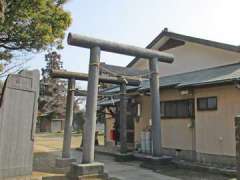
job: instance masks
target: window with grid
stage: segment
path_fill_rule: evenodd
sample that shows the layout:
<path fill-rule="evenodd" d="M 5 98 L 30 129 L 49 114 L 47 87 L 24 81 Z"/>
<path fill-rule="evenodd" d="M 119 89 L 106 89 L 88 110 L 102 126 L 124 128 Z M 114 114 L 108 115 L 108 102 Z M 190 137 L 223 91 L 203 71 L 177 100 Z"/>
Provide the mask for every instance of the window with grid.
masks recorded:
<path fill-rule="evenodd" d="M 194 117 L 194 100 L 192 99 L 186 99 L 188 100 L 183 100 L 169 101 L 161 102 L 161 117 L 164 118 L 187 118 Z"/>
<path fill-rule="evenodd" d="M 217 97 L 205 97 L 201 98 L 198 98 L 197 101 L 197 109 L 201 111 L 208 110 L 217 110 Z"/>

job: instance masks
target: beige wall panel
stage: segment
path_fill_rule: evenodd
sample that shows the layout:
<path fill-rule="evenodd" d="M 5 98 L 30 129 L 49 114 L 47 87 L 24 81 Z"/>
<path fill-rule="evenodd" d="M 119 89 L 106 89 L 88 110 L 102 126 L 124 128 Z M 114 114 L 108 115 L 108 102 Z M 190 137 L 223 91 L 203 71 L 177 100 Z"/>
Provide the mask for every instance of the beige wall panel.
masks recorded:
<path fill-rule="evenodd" d="M 191 123 L 190 119 L 162 119 L 161 123 L 162 127 L 162 145 L 164 148 L 168 148 L 186 150 L 192 150 L 193 148 L 193 132 L 192 128 L 190 128 L 187 126 Z"/>
<path fill-rule="evenodd" d="M 240 112 L 240 90 L 236 88 L 232 85 L 217 87 L 207 88 L 201 88 L 195 90 L 195 94 L 196 98 L 199 97 L 217 96 L 218 104 L 218 110 L 214 111 L 197 111 L 196 116 L 196 146 L 197 152 L 204 153 L 220 155 L 228 155 L 233 156 L 236 154 L 235 149 L 235 137 L 234 118 L 236 114 Z"/>
<path fill-rule="evenodd" d="M 162 125 L 162 143 L 163 147 L 170 148 L 188 150 L 192 150 L 193 144 L 193 134 L 192 129 L 188 127 L 189 123 L 191 123 L 190 119 L 162 119 L 161 123 Z M 138 101 L 140 102 L 142 106 L 142 110 L 140 120 L 139 122 L 135 123 L 135 143 L 140 143 L 140 135 L 141 131 L 145 129 L 149 124 L 149 119 L 151 119 L 151 107 L 150 96 L 141 96 L 143 97 L 139 97 Z M 161 101 L 176 100 L 194 98 L 190 95 L 184 96 L 180 95 L 180 91 L 174 89 L 172 90 L 161 90 L 160 95 L 161 93 Z"/>
<path fill-rule="evenodd" d="M 148 96 L 141 96 L 137 98 L 137 100 L 141 105 L 141 114 L 140 118 L 138 122 L 135 121 L 134 132 L 135 133 L 134 140 L 135 144 L 140 144 L 141 140 L 141 131 L 145 130 L 149 125 L 149 121 L 151 117 L 151 110 L 150 97 Z"/>
<path fill-rule="evenodd" d="M 193 148 L 193 132 L 192 128 L 189 128 L 189 124 L 191 123 L 191 119 L 185 118 L 187 119 L 162 119 L 161 123 L 162 127 L 162 146 L 166 148 L 170 148 L 188 150 L 192 150 Z M 165 89 L 160 91 L 161 97 L 161 101 L 169 101 L 173 100 L 190 99 L 194 97 L 191 95 L 181 95 L 179 90 L 175 89 Z"/>
<path fill-rule="evenodd" d="M 162 63 L 161 62 L 159 66 L 160 72 L 160 76 L 164 76 L 194 71 L 197 70 L 212 67 L 239 62 L 240 60 L 240 54 L 238 53 L 228 51 L 215 48 L 197 44 L 195 43 L 191 43 L 187 42 L 184 46 L 182 46 L 164 51 L 165 52 L 173 54 L 175 56 L 174 63 L 172 64 Z M 148 69 L 148 65 L 147 60 L 141 59 L 136 63 L 131 67 L 133 67 L 141 69 Z"/>
<path fill-rule="evenodd" d="M 114 143 L 114 142 L 111 138 L 110 133 L 111 135 L 111 131 L 113 128 L 114 124 L 114 120 L 111 115 L 107 114 L 106 113 L 106 120 L 107 118 L 106 123 L 106 131 L 107 129 L 106 136 L 106 140 L 109 144 L 110 141 L 110 143 Z M 108 113 L 110 112 L 106 110 L 107 113 Z"/>

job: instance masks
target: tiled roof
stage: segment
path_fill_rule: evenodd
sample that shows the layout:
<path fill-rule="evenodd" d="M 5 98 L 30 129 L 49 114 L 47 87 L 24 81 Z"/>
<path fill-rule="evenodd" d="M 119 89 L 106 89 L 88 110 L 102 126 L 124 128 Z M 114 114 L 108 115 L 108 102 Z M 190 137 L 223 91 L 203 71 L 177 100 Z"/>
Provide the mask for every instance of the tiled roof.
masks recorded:
<path fill-rule="evenodd" d="M 172 86 L 177 88 L 184 87 L 193 87 L 207 85 L 221 84 L 223 83 L 232 82 L 236 80 L 240 79 L 240 63 L 234 63 L 236 64 L 232 64 L 221 66 L 206 69 L 185 73 L 168 76 L 162 77 L 160 79 L 160 88 L 162 88 Z M 140 89 L 148 89 L 149 87 L 149 80 L 144 80 L 140 86 Z"/>
<path fill-rule="evenodd" d="M 191 72 L 183 73 L 169 76 L 161 77 L 160 80 L 160 88 L 173 87 L 177 88 L 186 87 L 193 87 L 207 85 L 212 85 L 233 82 L 237 80 L 240 80 L 240 63 L 234 63 L 236 64 L 232 64 L 221 66 L 205 69 Z M 140 85 L 139 87 L 128 86 L 128 90 L 147 90 L 150 88 L 150 84 L 149 80 L 143 80 Z M 114 92 L 119 92 L 119 86 L 115 86 L 110 89 L 107 89 L 103 91 L 107 93 Z"/>
<path fill-rule="evenodd" d="M 101 63 L 100 66 L 100 70 L 106 72 L 106 73 L 115 74 L 119 76 L 140 76 L 145 75 L 145 76 L 147 75 L 149 71 L 147 70 L 142 70 L 134 68 L 131 68 L 119 66 L 109 65 L 105 63 Z"/>

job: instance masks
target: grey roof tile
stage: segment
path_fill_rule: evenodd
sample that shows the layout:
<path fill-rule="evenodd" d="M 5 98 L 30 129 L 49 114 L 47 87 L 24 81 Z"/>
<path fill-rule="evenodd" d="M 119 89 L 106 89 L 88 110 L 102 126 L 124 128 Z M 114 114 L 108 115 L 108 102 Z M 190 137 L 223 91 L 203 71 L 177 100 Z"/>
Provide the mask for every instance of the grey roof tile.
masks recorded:
<path fill-rule="evenodd" d="M 232 64 L 221 66 L 190 72 L 173 75 L 169 76 L 161 77 L 160 80 L 160 88 L 168 87 L 171 86 L 176 87 L 197 86 L 209 84 L 217 84 L 232 81 L 238 79 L 240 79 L 240 63 L 234 63 L 236 64 Z M 149 80 L 143 80 L 138 88 L 140 90 L 142 90 L 149 89 L 150 85 L 150 84 Z M 107 89 L 103 91 L 105 92 L 119 92 L 119 86 L 115 86 L 110 89 Z M 133 90 L 137 88 L 132 86 L 127 86 L 129 90 Z"/>
<path fill-rule="evenodd" d="M 240 78 L 240 63 L 234 63 L 236 64 L 232 64 L 221 66 L 206 69 L 185 73 L 168 76 L 162 77 L 160 79 L 160 88 L 171 86 L 179 87 L 196 86 L 216 84 L 233 81 Z M 140 85 L 140 90 L 147 89 L 149 88 L 149 82 L 150 81 L 146 80 Z"/>
<path fill-rule="evenodd" d="M 142 70 L 134 68 L 124 67 L 121 66 L 109 65 L 105 63 L 101 63 L 100 66 L 100 70 L 108 73 L 117 74 L 119 76 L 137 76 L 146 75 L 144 76 L 148 75 L 149 70 Z"/>

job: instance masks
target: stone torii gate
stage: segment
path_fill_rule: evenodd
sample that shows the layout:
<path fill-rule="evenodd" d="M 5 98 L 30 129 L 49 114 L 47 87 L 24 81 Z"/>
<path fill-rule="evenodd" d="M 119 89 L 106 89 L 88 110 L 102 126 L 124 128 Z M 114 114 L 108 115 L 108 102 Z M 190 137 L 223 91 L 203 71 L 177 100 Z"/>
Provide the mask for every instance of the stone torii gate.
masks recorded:
<path fill-rule="evenodd" d="M 103 164 L 98 163 L 94 163 L 94 145 L 96 125 L 96 118 L 97 100 L 98 92 L 99 70 L 100 56 L 101 50 L 109 52 L 149 59 L 149 66 L 151 74 L 150 87 L 151 94 L 152 116 L 152 128 L 153 150 L 153 156 L 161 156 L 161 136 L 160 113 L 160 103 L 159 82 L 159 78 L 158 61 L 168 63 L 172 63 L 174 58 L 172 55 L 154 50 L 141 48 L 134 46 L 112 42 L 104 40 L 92 38 L 75 34 L 69 33 L 68 38 L 68 43 L 69 45 L 81 47 L 90 49 L 90 54 L 88 86 L 88 91 L 86 103 L 86 121 L 84 124 L 83 149 L 82 164 L 72 164 L 70 171 L 68 175 L 74 178 L 81 176 L 92 174 L 99 174 L 103 173 Z"/>
<path fill-rule="evenodd" d="M 69 165 L 70 163 L 75 161 L 75 159 L 71 158 L 70 152 L 71 146 L 72 126 L 73 118 L 73 114 L 74 96 L 76 96 L 77 95 L 75 91 L 75 80 L 79 80 L 86 81 L 89 79 L 88 74 L 83 73 L 73 72 L 58 70 L 54 70 L 50 73 L 52 78 L 57 78 L 68 79 L 67 103 L 66 106 L 66 117 L 64 131 L 63 147 L 62 156 L 61 158 L 57 158 L 56 162 L 56 166 L 59 167 L 65 167 Z M 99 82 L 115 84 L 119 84 L 121 88 L 120 101 L 120 127 L 121 131 L 120 136 L 120 152 L 123 153 L 127 153 L 128 149 L 127 148 L 127 128 L 126 126 L 127 122 L 126 113 L 127 109 L 126 96 L 126 85 L 137 86 L 139 86 L 140 82 L 140 80 L 133 78 L 111 77 L 107 77 L 99 76 Z"/>

